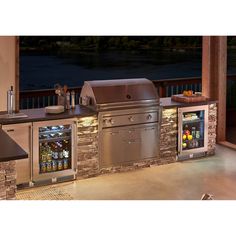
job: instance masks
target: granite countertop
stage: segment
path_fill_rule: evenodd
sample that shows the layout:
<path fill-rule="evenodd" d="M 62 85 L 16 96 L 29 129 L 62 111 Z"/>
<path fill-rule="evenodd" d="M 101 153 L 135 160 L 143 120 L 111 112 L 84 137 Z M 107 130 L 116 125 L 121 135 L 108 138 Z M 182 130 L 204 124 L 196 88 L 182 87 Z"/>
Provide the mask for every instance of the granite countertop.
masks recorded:
<path fill-rule="evenodd" d="M 29 117 L 21 118 L 17 118 L 9 119 L 11 118 L 6 119 L 4 118 L 0 118 L 0 124 L 4 125 L 9 124 L 23 123 L 30 122 L 42 121 L 49 120 L 65 119 L 69 118 L 78 117 L 89 116 L 97 114 L 96 111 L 94 111 L 84 106 L 76 105 L 75 109 L 65 110 L 65 112 L 58 114 L 46 114 L 44 108 L 30 109 L 20 110 L 21 113 L 23 113 Z"/>
<path fill-rule="evenodd" d="M 1 129 L 0 130 L 0 148 L 1 146 L 0 153 L 0 162 L 23 159 L 28 158 L 28 154 L 13 140 L 10 137 L 10 136 Z"/>
<path fill-rule="evenodd" d="M 196 106 L 202 105 L 206 105 L 216 103 L 218 102 L 214 100 L 211 100 L 200 102 L 183 103 L 182 103 L 174 101 L 171 100 L 171 97 L 167 97 L 165 98 L 160 98 L 161 106 L 165 108 L 178 107 Z"/>

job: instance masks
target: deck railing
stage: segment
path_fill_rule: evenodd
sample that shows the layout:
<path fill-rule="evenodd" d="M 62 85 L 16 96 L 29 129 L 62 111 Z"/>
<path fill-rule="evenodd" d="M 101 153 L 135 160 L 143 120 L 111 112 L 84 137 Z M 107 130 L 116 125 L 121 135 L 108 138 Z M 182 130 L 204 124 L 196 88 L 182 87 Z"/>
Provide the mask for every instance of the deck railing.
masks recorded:
<path fill-rule="evenodd" d="M 187 78 L 180 78 L 160 80 L 154 80 L 153 82 L 161 98 L 162 97 L 168 97 L 174 94 L 178 94 L 185 90 L 201 91 L 202 89 L 201 81 L 201 77 L 189 77 Z M 48 90 L 43 90 L 21 91 L 20 94 L 20 109 L 40 108 L 51 105 L 57 105 L 57 96 L 55 93 L 54 89 L 46 89 Z M 228 75 L 227 80 L 227 108 L 236 108 L 236 75 Z M 69 90 L 74 90 L 76 98 L 76 103 L 78 103 L 81 90 L 81 87 L 74 87 Z"/>

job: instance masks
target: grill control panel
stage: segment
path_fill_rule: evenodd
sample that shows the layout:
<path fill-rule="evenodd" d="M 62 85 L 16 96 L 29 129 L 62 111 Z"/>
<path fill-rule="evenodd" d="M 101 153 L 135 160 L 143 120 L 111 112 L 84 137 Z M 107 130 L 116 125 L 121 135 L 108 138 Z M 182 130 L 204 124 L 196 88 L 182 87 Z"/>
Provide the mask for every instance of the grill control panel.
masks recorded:
<path fill-rule="evenodd" d="M 157 122 L 159 121 L 159 113 L 157 112 L 147 112 L 145 113 L 136 113 L 121 115 L 104 115 L 102 118 L 102 128 L 114 127 L 119 126 L 131 125 L 136 124 L 141 124 Z"/>

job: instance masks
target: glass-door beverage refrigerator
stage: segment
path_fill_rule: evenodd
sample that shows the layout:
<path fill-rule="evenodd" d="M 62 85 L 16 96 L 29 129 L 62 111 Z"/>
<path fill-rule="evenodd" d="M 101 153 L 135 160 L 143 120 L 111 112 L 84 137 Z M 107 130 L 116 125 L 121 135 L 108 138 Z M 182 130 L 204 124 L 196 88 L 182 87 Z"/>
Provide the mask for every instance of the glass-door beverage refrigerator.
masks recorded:
<path fill-rule="evenodd" d="M 33 181 L 34 182 L 45 180 L 50 180 L 53 182 L 64 179 L 62 177 L 71 177 L 75 178 L 76 170 L 76 121 L 72 119 L 68 119 L 64 120 L 55 120 L 39 122 L 33 122 L 33 137 L 34 141 L 33 152 L 33 167 L 32 171 Z"/>
<path fill-rule="evenodd" d="M 178 153 L 177 160 L 185 160 L 190 158 L 197 157 L 205 156 L 208 146 L 208 108 L 207 104 L 202 106 L 196 106 L 179 108 L 178 111 Z"/>

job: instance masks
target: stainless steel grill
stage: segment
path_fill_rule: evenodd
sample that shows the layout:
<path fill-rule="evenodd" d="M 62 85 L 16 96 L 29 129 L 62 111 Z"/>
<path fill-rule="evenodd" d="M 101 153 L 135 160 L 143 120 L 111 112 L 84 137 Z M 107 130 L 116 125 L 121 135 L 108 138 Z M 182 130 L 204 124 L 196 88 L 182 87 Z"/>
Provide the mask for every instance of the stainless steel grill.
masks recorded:
<path fill-rule="evenodd" d="M 159 154 L 160 112 L 159 96 L 158 95 L 155 87 L 151 81 L 143 78 L 139 79 L 125 79 L 115 80 L 93 81 L 85 81 L 84 85 L 81 92 L 81 96 L 82 100 L 85 100 L 90 107 L 98 112 L 99 128 L 99 155 L 100 167 L 107 167 L 130 162 L 134 162 L 149 158 L 157 158 Z"/>

